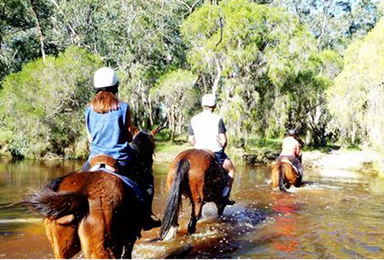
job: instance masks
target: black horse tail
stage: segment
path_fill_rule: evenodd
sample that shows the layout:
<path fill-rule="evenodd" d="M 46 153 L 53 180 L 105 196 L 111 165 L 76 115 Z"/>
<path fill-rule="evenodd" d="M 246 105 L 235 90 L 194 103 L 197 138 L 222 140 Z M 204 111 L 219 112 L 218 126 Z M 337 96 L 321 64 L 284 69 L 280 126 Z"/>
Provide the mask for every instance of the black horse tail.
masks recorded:
<path fill-rule="evenodd" d="M 282 162 L 280 162 L 279 169 L 279 180 L 278 182 L 280 191 L 284 192 L 288 192 L 284 183 L 285 169 L 285 168 Z"/>
<path fill-rule="evenodd" d="M 171 189 L 167 199 L 167 201 L 160 230 L 160 240 L 164 239 L 172 226 L 178 226 L 178 217 L 182 202 L 182 186 L 184 182 L 188 176 L 188 172 L 190 168 L 189 162 L 185 159 L 181 159 L 178 163 L 175 175 Z"/>
<path fill-rule="evenodd" d="M 48 186 L 44 186 L 40 191 L 33 192 L 18 204 L 22 205 L 27 206 L 38 212 L 43 214 L 46 218 L 54 220 L 58 219 L 64 216 L 74 214 L 76 218 L 80 218 L 87 213 L 89 208 L 87 196 L 79 193 L 66 191 L 64 192 L 56 192 Z"/>

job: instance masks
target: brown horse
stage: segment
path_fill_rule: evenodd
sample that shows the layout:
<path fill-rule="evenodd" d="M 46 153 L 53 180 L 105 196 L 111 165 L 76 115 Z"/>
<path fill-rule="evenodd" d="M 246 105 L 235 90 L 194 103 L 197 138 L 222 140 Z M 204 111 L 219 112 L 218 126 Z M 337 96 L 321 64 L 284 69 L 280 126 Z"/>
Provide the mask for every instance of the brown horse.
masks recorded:
<path fill-rule="evenodd" d="M 201 218 L 202 208 L 205 202 L 214 202 L 218 209 L 218 216 L 222 215 L 226 205 L 222 199 L 222 191 L 225 185 L 225 173 L 212 152 L 204 149 L 189 149 L 180 153 L 173 161 L 169 169 L 167 177 L 167 188 L 169 192 L 160 230 L 160 240 L 175 238 L 178 228 L 178 216 L 181 208 L 182 198 L 182 194 L 190 199 L 192 209 L 191 216 L 188 226 L 188 232 L 191 234 L 195 232 L 197 221 Z"/>
<path fill-rule="evenodd" d="M 92 172 L 76 172 L 52 181 L 48 186 L 26 198 L 22 203 L 44 214 L 46 233 L 51 245 L 55 258 L 72 258 L 82 249 L 85 258 L 131 258 L 135 241 L 140 238 L 143 225 L 143 207 L 140 194 L 136 183 L 112 173 L 100 169 Z M 149 133 L 141 131 L 135 135 L 132 145 L 139 152 L 133 163 L 138 174 L 144 169 L 152 169 L 154 146 L 154 135 L 160 130 L 158 128 Z"/>
<path fill-rule="evenodd" d="M 271 173 L 271 182 L 272 188 L 276 188 L 279 187 L 280 191 L 287 192 L 287 188 L 288 190 L 292 185 L 296 187 L 298 187 L 302 185 L 302 177 L 294 168 L 291 162 L 286 158 L 282 158 L 284 159 L 279 159 L 274 165 L 272 168 Z"/>

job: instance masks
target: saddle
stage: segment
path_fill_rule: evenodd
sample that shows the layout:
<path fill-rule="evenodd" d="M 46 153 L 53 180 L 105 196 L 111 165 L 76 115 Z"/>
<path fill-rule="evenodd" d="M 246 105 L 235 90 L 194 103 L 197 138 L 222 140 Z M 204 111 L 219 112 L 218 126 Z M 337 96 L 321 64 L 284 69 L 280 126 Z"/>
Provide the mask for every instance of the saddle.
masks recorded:
<path fill-rule="evenodd" d="M 300 175 L 300 173 L 298 169 L 287 157 L 284 157 L 280 159 L 280 162 L 282 162 L 290 164 L 294 170 L 295 170 L 298 175 Z"/>
<path fill-rule="evenodd" d="M 110 156 L 102 154 L 103 155 L 97 155 L 91 158 L 90 163 L 90 171 L 95 171 L 101 168 L 103 168 L 109 171 L 116 173 L 118 173 L 118 163 L 115 159 Z"/>
<path fill-rule="evenodd" d="M 102 170 L 107 173 L 111 174 L 119 178 L 131 189 L 135 192 L 137 198 L 142 202 L 144 201 L 144 196 L 142 192 L 137 183 L 132 180 L 126 176 L 124 176 L 118 173 L 118 163 L 115 159 L 110 156 L 102 154 L 103 155 L 97 155 L 91 158 L 90 163 L 91 167 L 90 171 L 92 172 L 93 171 Z"/>

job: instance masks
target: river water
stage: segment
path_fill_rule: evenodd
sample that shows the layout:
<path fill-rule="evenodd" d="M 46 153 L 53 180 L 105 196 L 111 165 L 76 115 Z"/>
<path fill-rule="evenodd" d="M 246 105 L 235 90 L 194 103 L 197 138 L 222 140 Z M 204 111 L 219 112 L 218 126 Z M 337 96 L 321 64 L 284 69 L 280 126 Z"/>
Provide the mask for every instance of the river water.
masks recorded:
<path fill-rule="evenodd" d="M 203 209 L 203 219 L 198 222 L 196 232 L 191 236 L 186 233 L 190 212 L 189 202 L 185 200 L 180 218 L 180 229 L 177 239 L 169 242 L 155 242 L 151 240 L 158 235 L 159 229 L 142 232 L 143 237 L 135 244 L 133 258 L 164 258 L 168 257 L 183 258 L 358 258 L 384 258 L 384 181 L 352 172 L 340 171 L 332 171 L 306 170 L 304 178 L 305 184 L 302 188 L 291 189 L 292 194 L 284 194 L 276 190 L 271 190 L 269 183 L 269 168 L 264 166 L 237 167 L 232 196 L 237 203 L 226 208 L 222 217 L 218 219 L 215 204 L 206 204 Z M 21 206 L 12 208 L 0 208 L 0 258 L 49 258 L 53 257 L 44 229 L 41 216 Z M 0 204 L 18 201 L 31 189 L 37 189 L 52 179 L 81 168 L 81 161 L 13 161 L 6 157 L 0 157 Z M 165 182 L 168 163 L 155 163 L 154 168 L 156 189 L 153 209 L 157 216 L 162 217 L 166 199 Z"/>

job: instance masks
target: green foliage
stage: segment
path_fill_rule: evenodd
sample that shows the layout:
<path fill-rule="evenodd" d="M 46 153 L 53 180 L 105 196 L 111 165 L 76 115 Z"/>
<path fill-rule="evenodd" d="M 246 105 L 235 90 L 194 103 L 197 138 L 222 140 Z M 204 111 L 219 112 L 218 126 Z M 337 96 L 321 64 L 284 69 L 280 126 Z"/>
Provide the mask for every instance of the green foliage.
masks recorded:
<path fill-rule="evenodd" d="M 324 91 L 330 84 L 330 77 L 334 77 L 339 71 L 339 55 L 329 50 L 319 55 L 317 49 L 316 42 L 306 26 L 302 25 L 296 17 L 279 8 L 256 4 L 246 0 L 225 0 L 216 5 L 206 4 L 188 17 L 181 27 L 182 35 L 190 48 L 188 52 L 188 61 L 194 73 L 199 74 L 201 79 L 198 83 L 204 93 L 209 87 L 207 83 L 212 83 L 219 79 L 220 83 L 219 96 L 221 101 L 219 102 L 220 112 L 228 123 L 229 133 L 236 136 L 246 136 L 250 134 L 272 137 L 278 136 L 285 132 L 287 126 L 312 131 L 314 137 L 324 136 L 324 128 L 316 114 L 326 106 L 323 96 Z M 314 139 L 317 143 L 322 141 Z M 326 122 L 325 117 L 321 122 Z"/>
<path fill-rule="evenodd" d="M 164 129 L 157 134 L 156 135 L 155 137 L 156 143 L 159 142 L 163 142 L 170 141 L 172 136 L 170 135 L 172 135 L 172 131 L 168 128 L 166 129 Z"/>
<path fill-rule="evenodd" d="M 52 10 L 53 5 L 51 1 L 45 0 L 25 1 L 27 0 L 2 0 L 0 3 L 0 44 L 1 48 L 0 53 L 0 85 L 7 74 L 19 71 L 23 64 L 42 56 L 41 49 L 41 43 L 39 40 L 39 32 L 36 26 L 37 20 L 41 28 L 44 40 L 44 51 L 48 54 L 57 54 L 56 46 L 50 42 L 50 34 L 48 30 L 52 25 L 50 18 L 52 14 Z"/>
<path fill-rule="evenodd" d="M 74 44 L 85 47 L 88 51 L 99 54 L 108 65 L 119 68 L 121 83 L 120 97 L 130 103 L 134 124 L 143 128 L 150 128 L 158 121 L 156 110 L 160 106 L 151 100 L 149 93 L 151 88 L 157 84 L 158 77 L 170 70 L 179 67 L 183 61 L 184 51 L 184 45 L 179 36 L 178 29 L 190 1 L 185 1 L 183 6 L 174 1 L 138 1 L 134 0 L 124 1 L 114 0 L 110 1 L 102 0 L 93 1 L 83 0 L 81 1 L 60 1 L 60 9 L 53 15 L 58 22 L 55 26 L 57 30 L 57 37 L 60 45 L 65 47 L 70 44 Z"/>
<path fill-rule="evenodd" d="M 13 155 L 23 157 L 42 157 L 51 153 L 61 155 L 73 156 L 76 152 L 73 147 L 85 137 L 84 129 L 83 110 L 86 104 L 90 100 L 92 92 L 92 76 L 94 72 L 102 63 L 100 58 L 76 47 L 70 47 L 56 58 L 47 56 L 45 64 L 40 58 L 25 65 L 21 72 L 12 74 L 6 77 L 0 96 L 0 113 L 6 128 L 12 131 L 12 137 L 8 147 Z"/>
<path fill-rule="evenodd" d="M 305 24 L 309 27 L 311 32 L 317 40 L 317 46 L 320 52 L 326 49 L 331 49 L 339 53 L 343 53 L 347 46 L 355 40 L 360 38 L 372 29 L 382 15 L 379 8 L 380 0 L 358 0 L 354 1 L 346 0 L 331 1 L 309 0 L 273 0 L 271 5 L 282 7 L 299 18 L 301 23 Z"/>
<path fill-rule="evenodd" d="M 380 138 L 381 121 L 374 118 L 380 117 L 381 85 L 372 79 L 374 70 L 380 76 L 379 69 L 372 69 L 372 63 L 379 67 L 377 60 L 382 54 L 379 50 L 372 55 L 352 53 L 363 53 L 363 42 L 356 43 L 346 53 L 344 62 L 338 53 L 343 53 L 348 44 L 362 37 L 375 26 L 384 9 L 377 0 L 337 1 L 238 0 L 206 1 L 186 0 L 182 1 L 104 0 L 53 1 L 47 0 L 5 0 L 0 2 L 0 67 L 1 113 L 0 126 L 7 134 L 11 129 L 12 137 L 4 136 L 15 155 L 37 157 L 52 154 L 84 156 L 87 150 L 87 144 L 83 131 L 83 107 L 90 97 L 91 75 L 101 63 L 100 59 L 72 47 L 78 46 L 102 59 L 103 63 L 117 69 L 121 84 L 119 97 L 131 104 L 133 123 L 140 128 L 151 128 L 168 116 L 170 128 L 161 138 L 165 140 L 185 133 L 190 117 L 200 110 L 200 95 L 214 91 L 218 97 L 218 112 L 224 117 L 230 138 L 240 145 L 255 136 L 259 138 L 281 137 L 287 127 L 294 127 L 307 136 L 315 146 L 322 145 L 336 134 L 355 143 L 360 141 L 374 143 L 370 135 Z M 329 99 L 324 94 L 333 84 L 333 80 L 343 68 L 345 62 L 347 67 L 329 92 Z M 374 41 L 368 48 L 379 49 L 380 41 Z M 364 55 L 367 61 L 361 67 L 353 62 L 361 60 Z M 329 108 L 335 119 L 330 126 Z M 45 63 L 40 59 L 44 53 L 48 55 Z M 345 113 L 336 110 L 345 109 Z"/>
<path fill-rule="evenodd" d="M 168 125 L 171 130 L 171 139 L 174 139 L 175 134 L 180 134 L 185 131 L 185 126 L 187 126 L 189 117 L 193 112 L 196 106 L 197 96 L 197 92 L 194 86 L 196 78 L 191 72 L 183 70 L 175 70 L 164 75 L 160 80 L 156 88 L 152 88 L 151 93 L 155 98 L 163 104 L 163 109 L 168 121 Z"/>
<path fill-rule="evenodd" d="M 362 40 L 357 41 L 349 46 L 345 53 L 345 66 L 343 70 L 335 80 L 335 84 L 328 90 L 329 109 L 332 113 L 334 119 L 333 123 L 334 131 L 338 131 L 344 144 L 350 143 L 355 144 L 361 143 L 368 144 L 376 150 L 384 154 L 384 120 L 383 116 L 384 110 L 384 91 L 383 87 L 384 77 L 384 36 L 382 32 L 384 31 L 384 19 L 381 19 L 373 30 Z"/>

